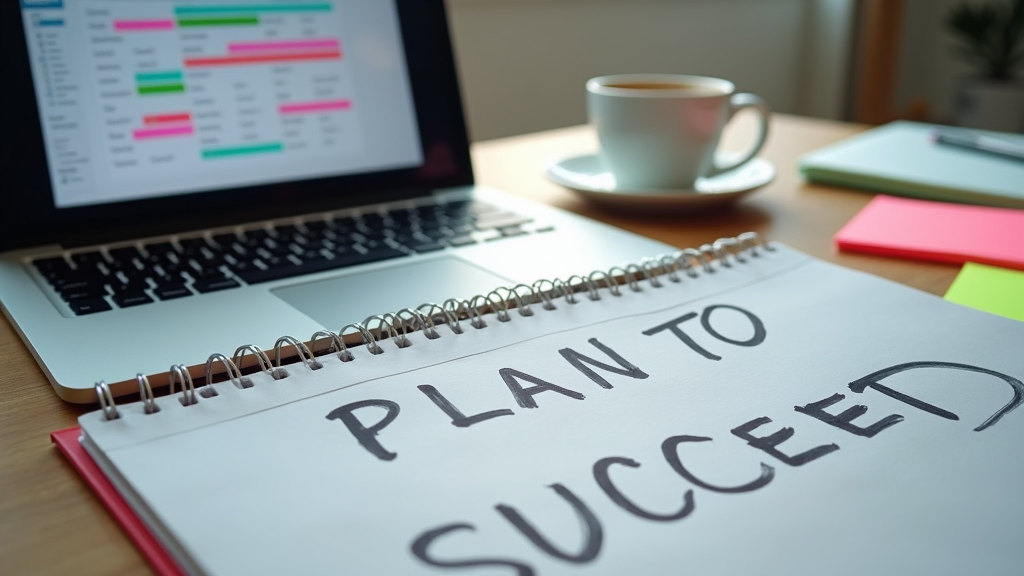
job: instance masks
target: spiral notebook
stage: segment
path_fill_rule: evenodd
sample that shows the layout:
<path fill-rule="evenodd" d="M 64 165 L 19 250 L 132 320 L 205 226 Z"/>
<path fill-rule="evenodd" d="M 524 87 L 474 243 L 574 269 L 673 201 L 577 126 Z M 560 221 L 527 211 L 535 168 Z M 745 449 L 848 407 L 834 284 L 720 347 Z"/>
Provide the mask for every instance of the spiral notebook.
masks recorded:
<path fill-rule="evenodd" d="M 1017 536 L 1024 531 L 1020 438 L 1024 436 L 1023 323 L 968 309 L 904 286 L 817 260 L 782 245 L 743 236 L 617 268 L 414 308 L 341 330 L 364 343 L 322 332 L 305 341 L 283 336 L 273 352 L 247 346 L 209 356 L 209 371 L 225 365 L 230 378 L 197 386 L 182 368 L 172 367 L 173 394 L 155 397 L 140 376 L 141 402 L 118 403 L 97 383 L 101 409 L 80 418 L 80 443 L 176 569 L 189 574 L 677 574 L 682 566 L 694 574 L 916 574 L 1018 574 L 1024 558 Z M 286 365 L 275 355 L 295 349 L 299 361 Z"/>

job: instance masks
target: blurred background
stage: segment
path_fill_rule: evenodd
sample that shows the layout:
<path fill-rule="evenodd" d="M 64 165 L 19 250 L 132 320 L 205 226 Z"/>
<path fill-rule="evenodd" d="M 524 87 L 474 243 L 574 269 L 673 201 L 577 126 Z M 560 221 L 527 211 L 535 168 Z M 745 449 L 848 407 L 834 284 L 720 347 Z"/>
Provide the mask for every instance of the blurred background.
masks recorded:
<path fill-rule="evenodd" d="M 996 86 L 996 100 L 1020 113 L 1020 124 L 1005 112 L 995 116 L 1003 126 L 982 125 L 970 116 L 981 104 L 963 90 L 984 72 L 956 52 L 963 43 L 947 22 L 952 11 L 963 7 L 1012 6 L 1016 0 L 447 0 L 471 139 L 482 140 L 585 123 L 584 84 L 589 77 L 613 73 L 664 72 L 717 76 L 733 81 L 740 90 L 761 94 L 777 112 L 877 124 L 900 118 L 1024 132 L 1024 86 L 1018 78 Z"/>

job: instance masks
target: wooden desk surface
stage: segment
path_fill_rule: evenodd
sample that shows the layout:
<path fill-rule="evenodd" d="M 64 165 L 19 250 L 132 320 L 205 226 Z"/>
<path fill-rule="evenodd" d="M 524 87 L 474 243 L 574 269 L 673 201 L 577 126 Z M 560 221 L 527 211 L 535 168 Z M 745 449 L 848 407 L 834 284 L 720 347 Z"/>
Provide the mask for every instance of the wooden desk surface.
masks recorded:
<path fill-rule="evenodd" d="M 862 131 L 862 126 L 777 115 L 763 156 L 775 164 L 779 174 L 773 183 L 726 210 L 703 214 L 651 215 L 622 213 L 597 207 L 543 178 L 542 166 L 560 157 L 597 150 L 596 139 L 587 127 L 577 127 L 475 144 L 473 153 L 478 182 L 576 212 L 681 247 L 696 246 L 718 238 L 752 230 L 823 259 L 885 277 L 937 294 L 945 293 L 959 267 L 835 252 L 831 238 L 871 197 L 868 193 L 806 184 L 796 172 L 796 160 L 802 153 Z M 149 568 L 113 520 L 48 440 L 49 431 L 74 425 L 79 414 L 94 408 L 64 404 L 54 393 L 37 365 L 6 320 L 0 320 L 0 574 L 151 574 Z M 749 139 L 751 125 L 741 119 L 726 135 L 726 147 L 739 147 Z"/>

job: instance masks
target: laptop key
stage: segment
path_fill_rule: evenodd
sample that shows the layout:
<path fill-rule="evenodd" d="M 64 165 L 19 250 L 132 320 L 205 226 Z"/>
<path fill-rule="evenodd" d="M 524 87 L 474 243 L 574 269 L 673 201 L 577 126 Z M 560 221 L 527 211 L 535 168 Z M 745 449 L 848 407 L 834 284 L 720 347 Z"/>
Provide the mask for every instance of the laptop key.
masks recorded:
<path fill-rule="evenodd" d="M 124 257 L 116 257 L 107 267 L 113 272 L 121 271 L 127 274 L 132 274 L 138 271 L 145 271 L 145 266 L 140 263 L 141 257 L 140 259 Z"/>
<path fill-rule="evenodd" d="M 184 254 L 189 255 L 197 254 L 204 248 L 209 249 L 210 245 L 204 237 L 193 238 L 179 239 L 178 242 Z"/>
<path fill-rule="evenodd" d="M 274 228 L 275 235 L 278 240 L 284 242 L 289 241 L 295 237 L 301 235 L 301 232 L 296 225 L 283 225 Z"/>
<path fill-rule="evenodd" d="M 187 269 L 198 269 L 202 270 L 209 269 L 215 269 L 225 262 L 225 254 L 215 254 L 208 252 L 201 253 L 185 259 Z"/>
<path fill-rule="evenodd" d="M 395 245 L 396 244 L 400 246 L 411 246 L 416 244 L 425 243 L 431 239 L 419 240 L 410 234 L 406 235 L 404 234 L 390 237 L 389 239 L 391 244 Z"/>
<path fill-rule="evenodd" d="M 142 259 L 143 256 L 136 246 L 127 246 L 125 247 L 117 248 L 108 250 L 108 254 L 115 264 L 129 262 L 133 259 Z"/>
<path fill-rule="evenodd" d="M 149 288 L 149 284 L 144 277 L 131 278 L 128 282 L 114 282 L 109 285 L 115 295 L 122 294 L 142 293 L 145 289 Z"/>
<path fill-rule="evenodd" d="M 150 257 L 160 257 L 176 251 L 173 245 L 169 242 L 158 242 L 160 243 L 155 243 L 144 245 L 144 248 Z"/>
<path fill-rule="evenodd" d="M 296 254 L 299 259 L 304 262 L 327 259 L 329 257 L 321 251 L 313 250 L 305 250 Z"/>
<path fill-rule="evenodd" d="M 52 282 L 56 279 L 71 274 L 73 271 L 70 265 L 66 259 L 62 257 L 54 257 L 35 260 L 32 263 L 43 277 Z"/>
<path fill-rule="evenodd" d="M 112 306 L 103 298 L 86 298 L 68 302 L 69 306 L 76 315 L 84 315 L 111 310 Z"/>
<path fill-rule="evenodd" d="M 230 233 L 226 233 L 214 235 L 212 237 L 213 241 L 220 246 L 224 248 L 230 247 L 233 243 L 238 242 L 239 238 L 237 234 L 232 232 Z"/>
<path fill-rule="evenodd" d="M 258 253 L 256 259 L 254 259 L 254 263 L 258 261 L 263 264 L 263 267 L 272 269 L 282 267 L 293 266 L 295 263 L 285 257 L 284 258 L 264 251 L 264 253 Z"/>
<path fill-rule="evenodd" d="M 153 290 L 154 295 L 161 300 L 167 300 L 179 298 L 192 295 L 192 291 L 187 288 L 184 283 L 179 284 L 172 284 L 162 285 L 155 288 Z"/>
<path fill-rule="evenodd" d="M 143 267 L 132 266 L 128 267 L 116 269 L 120 274 L 132 281 L 140 280 L 153 275 L 153 271 Z"/>
<path fill-rule="evenodd" d="M 516 226 L 498 229 L 503 238 L 504 236 L 505 238 L 526 235 L 529 233 L 527 231 L 522 229 Z"/>
<path fill-rule="evenodd" d="M 447 229 L 436 226 L 426 227 L 418 229 L 415 233 L 423 237 L 433 240 L 440 240 L 449 236 L 452 235 Z"/>
<path fill-rule="evenodd" d="M 177 252 L 170 243 L 160 243 L 143 246 L 148 254 L 144 260 L 145 265 L 151 266 L 156 265 L 174 265 L 180 262 Z"/>
<path fill-rule="evenodd" d="M 117 305 L 122 308 L 125 308 L 153 302 L 152 298 L 144 292 L 138 291 L 128 291 L 113 295 L 112 298 Z"/>
<path fill-rule="evenodd" d="M 179 282 L 184 279 L 183 272 L 186 271 L 185 267 L 178 265 L 162 265 L 154 276 L 157 280 L 158 283 Z M 187 270 L 191 272 L 191 267 Z"/>
<path fill-rule="evenodd" d="M 103 274 L 98 270 L 73 270 L 59 277 L 49 279 L 52 285 L 59 290 L 90 284 L 101 285 L 105 283 L 109 277 Z"/>
<path fill-rule="evenodd" d="M 344 217 L 328 221 L 327 222 L 328 228 L 335 233 L 340 235 L 347 234 L 356 229 L 356 220 L 351 217 Z"/>
<path fill-rule="evenodd" d="M 197 280 L 192 284 L 192 288 L 202 293 L 218 291 L 242 286 L 236 280 L 229 278 L 223 277 L 221 278 L 208 278 Z"/>
<path fill-rule="evenodd" d="M 248 248 L 256 248 L 264 246 L 266 240 L 271 238 L 270 233 L 264 229 L 254 229 L 245 231 L 239 241 L 244 246 Z"/>
<path fill-rule="evenodd" d="M 107 295 L 108 293 L 103 285 L 99 284 L 80 283 L 70 287 L 62 289 L 58 291 L 62 299 L 68 302 L 79 300 L 83 300 L 101 298 Z"/>
<path fill-rule="evenodd" d="M 457 236 L 451 238 L 446 241 L 450 246 L 457 247 L 471 245 L 477 242 L 470 236 Z"/>
<path fill-rule="evenodd" d="M 187 270 L 190 276 L 196 281 L 202 281 L 207 282 L 221 280 L 226 278 L 226 274 L 219 269 L 213 268 L 201 268 L 197 269 L 193 268 L 188 270 Z"/>
<path fill-rule="evenodd" d="M 319 234 L 323 232 L 328 226 L 328 222 L 325 220 L 312 220 L 306 221 L 303 225 L 307 231 L 307 234 Z"/>
<path fill-rule="evenodd" d="M 100 263 L 106 263 L 106 260 L 99 251 L 92 251 L 88 252 L 83 252 L 72 254 L 71 259 L 79 269 L 91 269 Z"/>

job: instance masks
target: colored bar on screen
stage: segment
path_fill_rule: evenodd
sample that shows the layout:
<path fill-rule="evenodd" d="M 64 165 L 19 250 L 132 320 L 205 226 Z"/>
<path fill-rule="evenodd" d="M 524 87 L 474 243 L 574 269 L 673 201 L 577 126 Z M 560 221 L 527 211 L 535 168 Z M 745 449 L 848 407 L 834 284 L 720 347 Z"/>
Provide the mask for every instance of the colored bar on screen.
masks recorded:
<path fill-rule="evenodd" d="M 22 8 L 43 9 L 57 9 L 64 8 L 63 4 L 63 0 L 22 0 L 21 3 Z"/>
<path fill-rule="evenodd" d="M 300 49 L 340 49 L 340 42 L 338 39 L 319 39 L 313 40 L 275 41 L 229 43 L 228 47 L 228 51 L 232 53 L 255 51 L 293 50 Z"/>
<path fill-rule="evenodd" d="M 283 104 L 279 106 L 279 113 L 287 115 L 294 114 L 313 113 L 331 111 L 338 111 L 349 110 L 351 107 L 351 101 L 346 99 L 341 100 L 336 100 L 313 102 Z"/>
<path fill-rule="evenodd" d="M 64 25 L 64 19 L 41 19 L 36 22 L 37 26 L 42 27 L 58 27 Z"/>
<path fill-rule="evenodd" d="M 141 95 L 171 93 L 181 93 L 185 92 L 185 88 L 183 84 L 177 83 L 179 84 L 153 85 L 137 86 L 137 93 Z"/>
<path fill-rule="evenodd" d="M 174 29 L 174 21 L 169 19 L 160 19 L 156 20 L 115 20 L 113 24 L 116 31 L 151 31 L 170 30 Z"/>
<path fill-rule="evenodd" d="M 202 150 L 202 158 L 207 159 L 213 159 L 253 154 L 277 152 L 283 151 L 284 147 L 282 143 L 269 143 L 254 145 L 237 147 Z"/>
<path fill-rule="evenodd" d="M 183 126 L 136 129 L 133 133 L 134 140 L 144 140 L 177 136 L 190 135 L 194 133 L 194 128 L 190 125 Z"/>
<path fill-rule="evenodd" d="M 194 27 L 236 26 L 255 25 L 259 25 L 259 18 L 256 16 L 240 16 L 238 17 L 220 17 L 198 18 L 182 18 L 177 21 L 179 27 L 185 28 Z"/>
<path fill-rule="evenodd" d="M 252 64 L 279 62 L 308 61 L 335 59 L 341 58 L 341 51 L 336 50 L 324 52 L 291 53 L 223 56 L 186 58 L 184 63 L 187 68 Z"/>
<path fill-rule="evenodd" d="M 254 13 L 263 12 L 328 12 L 333 9 L 331 3 L 323 3 L 289 4 L 268 4 L 234 5 L 186 6 L 175 7 L 175 14 L 180 16 L 187 15 L 218 14 Z"/>
<path fill-rule="evenodd" d="M 164 71 L 160 72 L 144 72 L 136 73 L 135 77 L 137 82 L 156 82 L 181 81 L 183 77 L 183 73 L 180 71 Z"/>
<path fill-rule="evenodd" d="M 191 114 L 187 112 L 181 113 L 172 113 L 151 115 L 147 115 L 143 117 L 144 124 L 148 125 L 174 123 L 188 122 L 191 121 Z"/>

